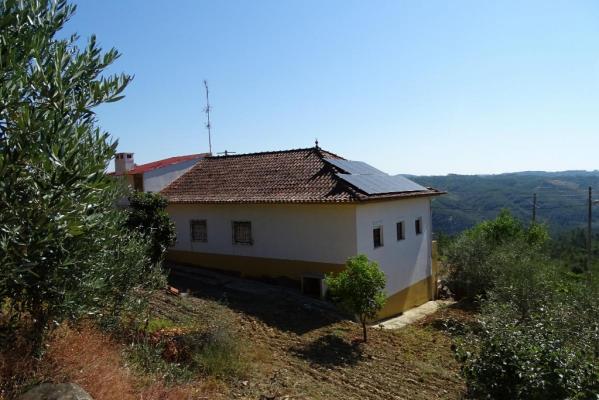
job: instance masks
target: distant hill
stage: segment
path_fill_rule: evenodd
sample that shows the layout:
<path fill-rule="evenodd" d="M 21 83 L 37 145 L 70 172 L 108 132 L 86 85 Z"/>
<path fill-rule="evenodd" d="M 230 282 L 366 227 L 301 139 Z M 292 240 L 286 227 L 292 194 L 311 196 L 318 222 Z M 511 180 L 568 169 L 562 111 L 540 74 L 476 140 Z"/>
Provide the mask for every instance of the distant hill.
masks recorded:
<path fill-rule="evenodd" d="M 444 176 L 409 176 L 413 180 L 422 185 L 444 190 L 450 193 L 433 200 L 433 228 L 436 233 L 454 234 L 462 231 L 485 219 L 494 218 L 502 208 L 508 209 L 521 220 L 526 222 L 531 221 L 533 194 L 537 192 L 537 221 L 548 223 L 551 233 L 557 233 L 586 226 L 588 189 L 590 185 L 593 189 L 593 197 L 599 200 L 599 171 L 565 171 L 559 172 L 525 171 L 493 175 L 460 175 L 452 174 Z M 594 206 L 593 223 L 599 223 L 599 206 Z"/>

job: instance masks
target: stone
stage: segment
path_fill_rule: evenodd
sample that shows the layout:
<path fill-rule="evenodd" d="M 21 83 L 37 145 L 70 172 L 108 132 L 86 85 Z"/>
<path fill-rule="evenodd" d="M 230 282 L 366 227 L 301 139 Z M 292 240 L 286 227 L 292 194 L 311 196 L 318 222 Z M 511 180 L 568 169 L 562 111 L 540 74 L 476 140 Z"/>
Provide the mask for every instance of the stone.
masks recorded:
<path fill-rule="evenodd" d="M 18 398 L 18 400 L 93 400 L 93 398 L 84 390 L 78 385 L 73 383 L 54 384 L 48 383 L 43 383 L 29 390 Z"/>

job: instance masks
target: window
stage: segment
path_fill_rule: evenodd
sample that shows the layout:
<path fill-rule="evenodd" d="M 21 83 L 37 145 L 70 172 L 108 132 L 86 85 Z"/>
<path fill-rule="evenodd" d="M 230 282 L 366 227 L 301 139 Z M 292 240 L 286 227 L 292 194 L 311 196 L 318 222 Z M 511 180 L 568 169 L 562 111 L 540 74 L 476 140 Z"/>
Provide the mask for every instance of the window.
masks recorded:
<path fill-rule="evenodd" d="M 314 297 L 321 298 L 323 294 L 322 291 L 322 287 L 323 279 L 318 277 L 310 276 L 302 276 L 302 281 L 301 285 L 302 293 Z"/>
<path fill-rule="evenodd" d="M 416 235 L 420 235 L 422 232 L 422 218 L 420 217 L 415 220 L 415 231 Z"/>
<path fill-rule="evenodd" d="M 405 226 L 404 221 L 399 221 L 401 222 L 397 222 L 396 227 L 397 239 L 398 241 L 406 239 L 405 238 Z"/>
<path fill-rule="evenodd" d="M 132 158 L 132 154 L 128 154 L 125 156 L 129 159 Z"/>
<path fill-rule="evenodd" d="M 193 242 L 207 242 L 207 224 L 206 220 L 192 220 L 190 223 L 191 234 L 191 238 Z"/>
<path fill-rule="evenodd" d="M 383 246 L 383 235 L 382 228 L 383 227 L 380 226 L 373 228 L 373 240 L 374 248 L 377 248 Z"/>
<path fill-rule="evenodd" d="M 233 244 L 247 244 L 252 245 L 253 243 L 251 229 L 251 222 L 247 221 L 233 221 Z"/>

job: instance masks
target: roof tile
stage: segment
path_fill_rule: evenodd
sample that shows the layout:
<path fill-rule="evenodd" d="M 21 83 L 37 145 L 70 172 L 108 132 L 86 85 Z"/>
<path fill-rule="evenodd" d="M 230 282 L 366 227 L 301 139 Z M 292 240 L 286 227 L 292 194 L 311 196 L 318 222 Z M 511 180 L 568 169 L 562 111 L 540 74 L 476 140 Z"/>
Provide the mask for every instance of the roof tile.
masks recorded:
<path fill-rule="evenodd" d="M 384 196 L 374 196 L 363 193 L 335 175 L 340 170 L 322 158 L 342 158 L 334 154 L 315 147 L 314 148 L 234 155 L 207 157 L 203 158 L 190 170 L 160 192 L 172 203 L 291 203 L 352 202 L 368 200 L 375 198 L 390 198 L 388 194 Z M 402 195 L 431 195 L 440 193 L 432 189 L 425 192 L 406 193 Z"/>

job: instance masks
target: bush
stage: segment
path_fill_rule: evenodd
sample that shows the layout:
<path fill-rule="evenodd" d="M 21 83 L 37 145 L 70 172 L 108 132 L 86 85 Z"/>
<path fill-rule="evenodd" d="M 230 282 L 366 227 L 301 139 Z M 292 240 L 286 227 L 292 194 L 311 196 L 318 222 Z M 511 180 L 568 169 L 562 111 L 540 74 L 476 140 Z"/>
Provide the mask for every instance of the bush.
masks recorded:
<path fill-rule="evenodd" d="M 217 325 L 202 328 L 187 324 L 179 325 L 169 320 L 161 319 L 151 321 L 148 325 L 148 330 L 141 338 L 130 345 L 126 353 L 128 359 L 139 371 L 146 373 L 157 374 L 163 377 L 169 382 L 188 382 L 200 373 L 224 379 L 241 376 L 244 372 L 246 366 L 238 336 L 229 321 L 220 321 Z"/>
<path fill-rule="evenodd" d="M 591 399 L 599 392 L 599 366 L 593 343 L 570 334 L 558 315 L 560 311 L 541 308 L 525 320 L 519 319 L 519 312 L 507 304 L 497 303 L 489 303 L 486 307 L 483 321 L 483 329 L 477 344 L 478 349 L 471 353 L 465 353 L 463 371 L 468 383 L 469 395 L 475 398 L 510 399 Z"/>
<path fill-rule="evenodd" d="M 476 398 L 511 399 L 588 399 L 599 393 L 599 306 L 596 300 L 599 295 L 598 275 L 592 271 L 581 275 L 573 274 L 547 256 L 542 232 L 537 229 L 531 238 L 530 230 L 510 229 L 512 239 L 497 243 L 494 236 L 483 231 L 477 238 L 490 250 L 486 252 L 482 265 L 489 266 L 493 276 L 487 282 L 481 304 L 481 329 L 468 334 L 459 347 L 458 357 L 464 362 L 463 371 L 467 381 L 470 396 Z M 480 271 L 476 266 L 464 266 L 463 271 Z M 477 249 L 464 248 L 466 252 L 476 253 Z M 501 224 L 513 225 L 506 218 Z M 492 220 L 487 227 L 497 222 Z"/>
<path fill-rule="evenodd" d="M 447 246 L 446 254 L 446 261 L 448 273 L 448 286 L 457 298 L 468 298 L 473 299 L 485 294 L 493 287 L 498 276 L 506 266 L 517 264 L 525 264 L 533 261 L 538 258 L 549 237 L 544 226 L 536 225 L 526 228 L 507 211 L 502 211 L 495 220 L 486 221 L 461 234 Z"/>
<path fill-rule="evenodd" d="M 164 197 L 156 193 L 133 192 L 129 198 L 130 206 L 128 212 L 127 227 L 132 230 L 141 232 L 149 243 L 148 252 L 148 256 L 153 264 L 158 264 L 163 260 L 167 250 L 174 242 L 176 237 L 174 224 L 170 219 L 166 211 L 168 203 Z"/>
<path fill-rule="evenodd" d="M 367 333 L 366 324 L 369 319 L 375 318 L 384 305 L 386 298 L 384 291 L 386 284 L 386 278 L 376 262 L 372 262 L 364 255 L 358 255 L 347 260 L 346 267 L 343 271 L 337 274 L 327 275 L 325 280 L 329 290 L 333 299 L 338 302 L 349 312 L 355 314 L 358 318 L 362 325 L 364 342 L 367 342 Z"/>

